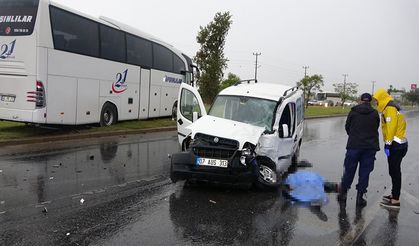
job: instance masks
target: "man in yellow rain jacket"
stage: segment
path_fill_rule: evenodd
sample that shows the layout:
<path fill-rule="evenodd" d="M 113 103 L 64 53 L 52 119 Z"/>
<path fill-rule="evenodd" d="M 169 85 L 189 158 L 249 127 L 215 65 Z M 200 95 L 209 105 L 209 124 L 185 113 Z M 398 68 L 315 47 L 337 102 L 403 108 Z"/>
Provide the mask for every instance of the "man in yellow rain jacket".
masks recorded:
<path fill-rule="evenodd" d="M 385 148 L 384 150 L 388 160 L 389 172 L 392 182 L 392 194 L 384 197 L 380 205 L 390 208 L 400 208 L 400 204 L 401 176 L 401 163 L 404 156 L 406 155 L 408 147 L 408 142 L 406 136 L 406 122 L 403 114 L 399 106 L 394 102 L 392 97 L 388 94 L 386 90 L 382 88 L 376 91 L 373 96 L 377 103 L 377 109 L 382 115 L 382 131 L 385 144 Z"/>

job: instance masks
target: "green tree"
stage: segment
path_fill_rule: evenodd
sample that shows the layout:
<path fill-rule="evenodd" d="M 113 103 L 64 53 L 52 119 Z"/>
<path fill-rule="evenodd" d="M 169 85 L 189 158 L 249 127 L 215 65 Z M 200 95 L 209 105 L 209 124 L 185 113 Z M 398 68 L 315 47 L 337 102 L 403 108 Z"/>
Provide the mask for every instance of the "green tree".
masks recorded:
<path fill-rule="evenodd" d="M 345 101 L 349 100 L 347 99 L 355 98 L 357 97 L 358 89 L 358 84 L 354 83 L 345 83 L 347 84 L 341 83 L 335 83 L 333 85 L 335 92 L 339 94 L 341 101 L 342 105 L 344 105 Z"/>
<path fill-rule="evenodd" d="M 321 75 L 315 75 L 317 74 L 310 76 L 305 76 L 301 81 L 297 82 L 297 86 L 304 92 L 304 98 L 306 106 L 306 109 L 308 106 L 308 102 L 311 97 L 314 93 L 316 91 L 320 90 L 323 85 L 324 87 L 323 76 Z"/>
<path fill-rule="evenodd" d="M 203 27 L 201 26 L 197 37 L 197 41 L 201 47 L 194 59 L 201 71 L 201 75 L 198 79 L 199 90 L 204 102 L 208 104 L 212 102 L 219 91 L 221 81 L 224 75 L 223 70 L 227 68 L 228 59 L 224 56 L 224 49 L 226 37 L 232 23 L 232 17 L 228 11 L 223 13 L 219 12 L 215 16 L 213 21 L 211 21 L 207 26 Z"/>
<path fill-rule="evenodd" d="M 412 107 L 415 104 L 419 104 L 419 89 L 416 89 L 416 90 L 408 92 L 407 91 L 404 95 L 404 98 L 408 101 L 412 103 Z"/>
<path fill-rule="evenodd" d="M 222 82 L 220 86 L 220 91 L 225 89 L 226 88 L 227 88 L 235 84 L 241 80 L 240 77 L 232 73 L 228 73 L 228 78 L 223 81 Z"/>

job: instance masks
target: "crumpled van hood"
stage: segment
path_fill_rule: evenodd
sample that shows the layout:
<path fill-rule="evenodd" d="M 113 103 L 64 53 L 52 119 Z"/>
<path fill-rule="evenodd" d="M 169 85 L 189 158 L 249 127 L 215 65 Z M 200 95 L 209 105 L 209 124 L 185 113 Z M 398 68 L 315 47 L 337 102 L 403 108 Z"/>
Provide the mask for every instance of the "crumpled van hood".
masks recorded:
<path fill-rule="evenodd" d="M 373 96 L 377 101 L 378 102 L 377 109 L 379 112 L 383 112 L 388 103 L 394 99 L 387 93 L 387 92 L 384 88 L 380 88 L 375 92 Z"/>
<path fill-rule="evenodd" d="M 265 130 L 265 128 L 239 122 L 220 118 L 208 115 L 201 118 L 186 128 L 192 130 L 192 138 L 194 138 L 195 134 L 200 133 L 210 135 L 216 137 L 220 137 L 239 141 L 239 148 L 242 149 L 245 143 L 248 142 L 257 145 L 258 142 L 262 134 Z"/>

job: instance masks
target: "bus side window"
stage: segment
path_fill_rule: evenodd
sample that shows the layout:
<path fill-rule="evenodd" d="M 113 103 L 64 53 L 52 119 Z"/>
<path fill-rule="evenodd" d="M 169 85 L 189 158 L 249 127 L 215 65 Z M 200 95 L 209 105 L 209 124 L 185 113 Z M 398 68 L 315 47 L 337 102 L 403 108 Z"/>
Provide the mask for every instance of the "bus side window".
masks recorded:
<path fill-rule="evenodd" d="M 182 71 L 185 71 L 185 65 L 183 61 L 176 55 L 175 54 L 173 55 L 174 59 L 174 68 L 173 72 L 177 74 L 181 74 Z"/>
<path fill-rule="evenodd" d="M 127 43 L 127 61 L 128 63 L 140 66 L 144 68 L 151 68 L 152 66 L 152 44 L 151 42 L 141 38 L 128 34 L 126 35 Z"/>
<path fill-rule="evenodd" d="M 51 22 L 54 41 L 54 49 L 90 56 L 97 57 L 99 56 L 99 30 L 98 23 L 77 15 L 68 12 L 52 6 L 50 8 Z"/>
<path fill-rule="evenodd" d="M 68 47 L 68 42 L 65 40 L 64 35 L 55 35 L 54 40 L 55 38 L 55 46 L 66 48 Z"/>
<path fill-rule="evenodd" d="M 173 72 L 173 53 L 168 49 L 158 44 L 153 43 L 153 68 L 159 70 L 161 70 L 169 72 Z"/>
<path fill-rule="evenodd" d="M 104 25 L 100 25 L 101 55 L 102 58 L 107 59 L 114 61 L 121 62 L 126 62 L 126 57 L 125 38 L 125 34 L 122 32 L 112 28 Z"/>

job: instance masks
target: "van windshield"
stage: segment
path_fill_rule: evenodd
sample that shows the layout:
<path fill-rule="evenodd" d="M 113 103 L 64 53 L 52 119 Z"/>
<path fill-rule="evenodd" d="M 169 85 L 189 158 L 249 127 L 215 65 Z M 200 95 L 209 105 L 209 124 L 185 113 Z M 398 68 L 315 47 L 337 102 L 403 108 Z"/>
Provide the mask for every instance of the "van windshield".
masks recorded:
<path fill-rule="evenodd" d="M 39 0 L 0 0 L 0 36 L 18 36 L 31 35 L 34 29 L 36 18 L 39 2 Z"/>
<path fill-rule="evenodd" d="M 263 99 L 239 96 L 218 96 L 210 110 L 209 115 L 217 117 L 241 122 L 261 127 L 263 127 L 268 130 L 272 130 L 272 123 L 274 112 L 277 102 L 269 100 Z"/>

